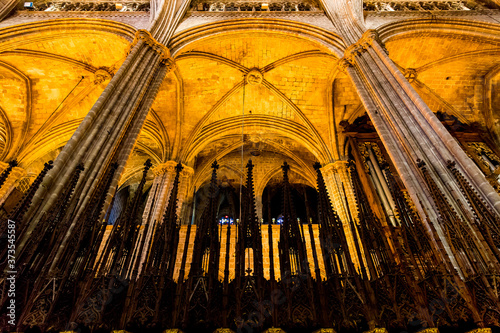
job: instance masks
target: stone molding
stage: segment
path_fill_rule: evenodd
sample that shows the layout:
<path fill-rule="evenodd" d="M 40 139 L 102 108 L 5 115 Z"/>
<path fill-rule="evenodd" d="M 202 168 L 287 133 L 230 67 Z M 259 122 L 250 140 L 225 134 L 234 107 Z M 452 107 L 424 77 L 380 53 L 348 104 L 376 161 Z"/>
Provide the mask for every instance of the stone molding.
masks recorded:
<path fill-rule="evenodd" d="M 116 21 L 108 20 L 104 20 L 98 17 L 79 17 L 71 16 L 67 17 L 45 16 L 49 19 L 37 21 L 12 25 L 13 26 L 5 26 L 14 16 L 0 24 L 2 32 L 0 39 L 0 43 L 5 43 L 4 47 L 15 38 L 23 38 L 25 43 L 35 43 L 42 41 L 46 38 L 44 34 L 53 34 L 59 37 L 90 32 L 94 34 L 99 33 L 109 33 L 123 38 L 128 41 L 132 41 L 137 29 L 127 24 Z"/>
<path fill-rule="evenodd" d="M 494 9 L 483 9 L 481 10 L 460 10 L 438 11 L 366 11 L 365 14 L 366 14 L 365 19 L 372 17 L 413 17 L 446 16 L 487 16 L 498 15 L 500 14 L 500 10 Z"/>
<path fill-rule="evenodd" d="M 322 167 L 321 167 L 320 171 L 321 169 L 322 174 L 336 173 L 338 172 L 337 167 L 340 166 L 336 163 L 340 162 L 344 162 L 342 161 L 337 161 L 333 163 L 330 163 Z"/>

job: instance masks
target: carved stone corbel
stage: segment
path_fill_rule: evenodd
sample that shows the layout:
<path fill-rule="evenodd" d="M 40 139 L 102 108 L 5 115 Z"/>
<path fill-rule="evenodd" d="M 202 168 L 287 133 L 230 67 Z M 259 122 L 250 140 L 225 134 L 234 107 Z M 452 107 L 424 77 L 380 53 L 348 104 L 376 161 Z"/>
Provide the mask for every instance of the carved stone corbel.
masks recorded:
<path fill-rule="evenodd" d="M 106 81 L 107 80 L 111 79 L 113 75 L 104 68 L 99 68 L 94 74 L 94 80 L 93 80 L 95 85 L 98 85 Z"/>

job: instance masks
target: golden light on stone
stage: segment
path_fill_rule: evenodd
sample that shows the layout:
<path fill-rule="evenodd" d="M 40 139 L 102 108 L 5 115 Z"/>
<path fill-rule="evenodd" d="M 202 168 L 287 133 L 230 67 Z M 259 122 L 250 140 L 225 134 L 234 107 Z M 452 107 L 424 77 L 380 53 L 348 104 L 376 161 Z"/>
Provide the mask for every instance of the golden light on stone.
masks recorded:
<path fill-rule="evenodd" d="M 0 217 L 19 216 L 22 234 L 19 282 L 34 288 L 20 311 L 24 325 L 77 329 L 62 322 L 67 318 L 110 330 L 131 327 L 140 332 L 152 324 L 165 333 L 182 333 L 181 329 L 233 333 L 252 320 L 243 317 L 258 306 L 265 308 L 273 291 L 285 293 L 285 302 L 256 317 L 266 317 L 257 332 L 284 333 L 273 325 L 318 333 L 336 333 L 332 326 L 341 332 L 354 322 L 369 321 L 367 333 L 387 333 L 386 327 L 403 330 L 405 323 L 398 314 L 409 305 L 423 319 L 434 301 L 450 303 L 443 313 L 432 312 L 432 323 L 457 325 L 457 317 L 481 326 L 500 323 L 498 299 L 493 293 L 478 293 L 467 281 L 473 277 L 483 290 L 495 290 L 500 272 L 496 240 L 500 238 L 495 222 L 500 219 L 500 71 L 499 60 L 500 12 L 487 7 L 491 1 L 437 1 L 339 0 L 175 0 L 79 4 L 68 0 L 43 12 L 41 0 L 33 2 L 35 11 L 12 11 L 14 0 L 4 0 L 0 8 L 0 40 Z M 446 282 L 461 293 L 442 300 L 442 284 L 427 277 L 435 271 L 452 275 Z M 116 281 L 118 275 L 128 284 L 96 291 L 94 277 Z M 102 291 L 114 293 L 105 305 L 94 308 Z M 49 159 L 55 164 L 46 178 L 36 178 Z M 70 308 L 62 300 L 71 292 L 76 305 Z M 109 9 L 109 13 L 80 10 L 89 6 Z M 222 215 L 239 222 L 233 225 L 219 224 Z M 469 333 L 491 332 L 491 328 L 477 328 Z M 20 162 L 8 173 L 7 162 Z M 437 333 L 439 328 L 427 328 L 420 332 Z M 253 173 L 244 168 L 250 157 Z M 142 7 L 151 11 L 125 12 Z M 350 316 L 338 321 L 339 312 Z"/>
<path fill-rule="evenodd" d="M 246 82 L 251 85 L 259 85 L 262 83 L 263 79 L 263 75 L 261 71 L 259 69 L 253 68 L 246 74 Z"/>

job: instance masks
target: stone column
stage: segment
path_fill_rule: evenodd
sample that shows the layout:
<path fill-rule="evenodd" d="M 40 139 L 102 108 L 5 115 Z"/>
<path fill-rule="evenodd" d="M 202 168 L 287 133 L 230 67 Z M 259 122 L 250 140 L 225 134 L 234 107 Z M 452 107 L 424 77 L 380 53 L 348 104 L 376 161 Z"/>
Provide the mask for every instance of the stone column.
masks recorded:
<path fill-rule="evenodd" d="M 453 256 L 438 222 L 439 214 L 422 174 L 417 165 L 417 161 L 424 161 L 434 180 L 454 208 L 465 221 L 470 221 L 467 211 L 461 210 L 459 206 L 468 207 L 466 199 L 461 192 L 460 188 L 447 166 L 448 161 L 456 162 L 457 167 L 490 208 L 500 215 L 500 198 L 478 168 L 462 149 L 412 87 L 389 57 L 376 31 L 367 30 L 358 42 L 348 47 L 340 64 L 351 78 L 376 129 L 411 197 L 422 219 L 428 223 L 433 223 L 444 245 L 447 253 L 454 262 Z M 458 270 L 458 265 L 454 264 Z"/>
<path fill-rule="evenodd" d="M 342 222 L 347 243 L 348 244 L 352 259 L 355 265 L 359 265 L 359 259 L 356 253 L 352 229 L 349 223 L 351 217 L 355 222 L 357 219 L 357 206 L 356 201 L 350 180 L 348 170 L 348 165 L 347 161 L 340 160 L 324 166 L 321 170 L 333 208 L 337 213 Z"/>
<path fill-rule="evenodd" d="M 258 218 L 259 224 L 261 221 L 262 218 L 263 220 L 263 206 L 262 195 L 257 196 L 256 194 L 255 203 L 256 209 L 256 213 Z"/>
<path fill-rule="evenodd" d="M 161 223 L 166 208 L 168 204 L 176 173 L 175 168 L 178 162 L 172 161 L 168 161 L 157 166 L 152 170 L 155 176 L 146 204 L 143 214 L 143 225 L 149 223 L 149 228 L 146 236 L 146 245 L 150 242 L 154 228 L 157 223 Z M 190 185 L 194 171 L 191 167 L 183 166 L 184 167 L 180 174 L 179 185 L 178 189 L 177 216 L 179 217 L 184 202 L 187 196 L 187 191 Z M 141 258 L 141 262 L 144 261 L 149 249 L 145 248 L 143 251 Z"/>
<path fill-rule="evenodd" d="M 178 163 L 174 161 L 168 161 L 153 168 L 153 172 L 155 176 L 150 193 L 149 194 L 143 216 L 143 222 L 145 223 L 149 218 L 149 222 L 160 221 L 162 218 L 167 205 L 175 176 L 175 167 Z M 179 217 L 185 198 L 186 200 L 187 193 L 194 171 L 191 167 L 183 166 L 185 168 L 181 171 L 179 183 L 178 196 L 177 214 Z"/>
<path fill-rule="evenodd" d="M 70 203 L 76 207 L 71 216 L 71 224 L 68 234 L 72 232 L 75 224 L 85 210 L 95 189 L 112 162 L 118 162 L 119 166 L 115 174 L 103 212 L 104 215 L 127 159 L 131 151 L 151 105 L 167 72 L 175 66 L 171 58 L 168 49 L 154 40 L 150 33 L 140 29 L 130 47 L 130 51 L 125 61 L 54 162 L 54 168 L 50 170 L 33 199 L 33 203 L 26 215 L 31 218 L 30 229 L 26 234 L 26 238 L 44 213 L 50 211 L 70 180 L 72 173 L 81 162 L 85 165 Z M 22 247 L 26 239 L 21 239 L 18 248 Z"/>

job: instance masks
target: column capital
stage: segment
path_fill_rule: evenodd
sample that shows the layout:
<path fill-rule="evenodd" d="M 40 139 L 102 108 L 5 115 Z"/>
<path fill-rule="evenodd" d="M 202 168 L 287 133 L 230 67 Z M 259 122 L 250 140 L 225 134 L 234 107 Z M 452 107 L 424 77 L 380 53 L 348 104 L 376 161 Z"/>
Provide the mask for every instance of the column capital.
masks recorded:
<path fill-rule="evenodd" d="M 329 163 L 321 168 L 321 171 L 323 175 L 327 174 L 328 173 L 336 173 L 337 171 L 335 165 L 335 163 Z"/>
<path fill-rule="evenodd" d="M 168 48 L 164 45 L 156 40 L 151 34 L 150 32 L 144 29 L 139 29 L 136 33 L 134 39 L 131 44 L 129 50 L 130 50 L 137 44 L 142 41 L 151 47 L 155 51 L 161 55 L 161 62 L 168 66 L 168 71 L 172 71 L 175 67 L 175 63 Z"/>
<path fill-rule="evenodd" d="M 161 164 L 159 164 L 152 168 L 152 171 L 155 176 L 164 175 L 162 174 L 173 172 L 175 171 L 175 167 L 178 163 L 179 162 L 172 161 L 168 161 Z"/>
<path fill-rule="evenodd" d="M 194 169 L 190 167 L 183 165 L 183 170 L 181 172 L 181 177 L 185 178 L 188 177 L 192 177 L 194 173 Z"/>
<path fill-rule="evenodd" d="M 377 30 L 373 29 L 368 29 L 370 30 L 365 31 L 360 39 L 357 43 L 364 46 L 364 49 L 368 49 L 368 47 L 372 46 L 374 42 L 376 42 L 382 46 L 385 49 L 384 43 L 382 41 Z"/>
<path fill-rule="evenodd" d="M 388 52 L 377 31 L 373 29 L 368 29 L 370 30 L 365 31 L 359 40 L 355 43 L 347 47 L 344 52 L 344 56 L 339 61 L 339 65 L 340 69 L 344 71 L 348 67 L 353 65 L 355 61 L 355 56 L 359 55 L 367 51 L 375 42 L 388 54 Z"/>
<path fill-rule="evenodd" d="M 342 160 L 338 160 L 336 161 L 328 164 L 322 167 L 321 170 L 324 174 L 327 173 L 336 173 L 340 170 L 343 169 L 347 169 L 348 163 L 348 161 Z"/>
<path fill-rule="evenodd" d="M 166 173 L 173 173 L 175 172 L 175 168 L 179 162 L 173 161 L 171 160 L 157 165 L 153 168 L 152 169 L 153 174 L 156 176 L 162 175 Z M 181 177 L 189 177 L 193 175 L 194 173 L 194 169 L 183 164 L 183 168 L 180 174 Z"/>

